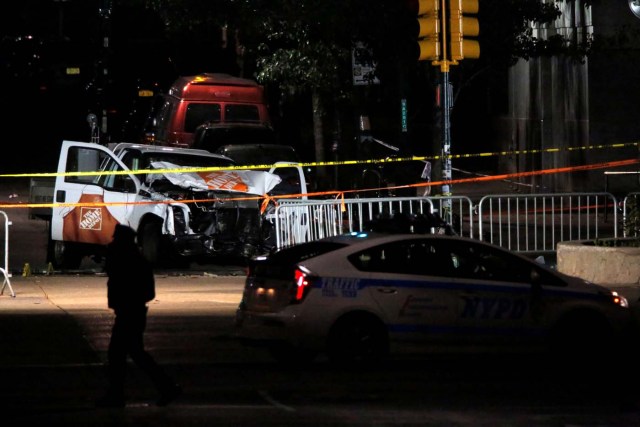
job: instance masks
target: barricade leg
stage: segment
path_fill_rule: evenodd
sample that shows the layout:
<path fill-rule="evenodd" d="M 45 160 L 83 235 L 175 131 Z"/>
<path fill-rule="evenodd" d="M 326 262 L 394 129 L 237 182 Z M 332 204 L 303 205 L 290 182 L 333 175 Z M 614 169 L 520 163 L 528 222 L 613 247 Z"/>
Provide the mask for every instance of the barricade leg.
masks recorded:
<path fill-rule="evenodd" d="M 2 268 L 0 268 L 0 272 L 2 273 L 4 277 L 4 281 L 1 289 L 0 290 L 0 295 L 4 295 L 5 286 L 6 288 L 7 286 L 10 291 L 12 297 L 15 297 L 15 292 L 14 292 L 10 282 L 9 276 L 6 270 Z"/>
<path fill-rule="evenodd" d="M 9 288 L 12 297 L 15 297 L 15 294 L 10 283 L 8 269 L 8 263 L 9 241 L 9 226 L 13 224 L 9 219 L 7 215 L 4 211 L 0 211 L 0 213 L 4 218 L 5 222 L 4 245 L 4 268 L 0 268 L 0 272 L 3 274 L 4 278 L 3 284 L 0 290 L 0 295 L 3 295 L 5 287 Z"/>

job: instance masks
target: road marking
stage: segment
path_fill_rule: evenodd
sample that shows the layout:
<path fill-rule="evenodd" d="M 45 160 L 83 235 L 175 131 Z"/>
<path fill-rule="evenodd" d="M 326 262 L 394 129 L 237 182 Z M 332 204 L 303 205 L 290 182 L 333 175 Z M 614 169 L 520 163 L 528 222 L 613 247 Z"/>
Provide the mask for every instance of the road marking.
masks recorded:
<path fill-rule="evenodd" d="M 266 401 L 277 408 L 282 409 L 288 412 L 295 412 L 295 409 L 279 402 L 270 396 L 267 391 L 261 390 L 260 389 L 259 393 Z"/>

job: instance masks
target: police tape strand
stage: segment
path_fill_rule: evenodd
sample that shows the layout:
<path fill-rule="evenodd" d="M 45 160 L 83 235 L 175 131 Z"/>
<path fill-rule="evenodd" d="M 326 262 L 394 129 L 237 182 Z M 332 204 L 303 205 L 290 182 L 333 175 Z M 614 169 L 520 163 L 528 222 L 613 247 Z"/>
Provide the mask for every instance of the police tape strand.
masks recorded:
<path fill-rule="evenodd" d="M 477 177 L 426 182 L 380 188 L 345 190 L 340 190 L 273 196 L 240 197 L 228 199 L 224 201 L 249 200 L 263 200 L 262 209 L 264 210 L 269 200 L 273 200 L 277 205 L 277 198 L 291 198 L 303 196 L 332 196 L 344 199 L 344 194 L 385 189 L 386 190 L 426 187 L 447 184 L 451 185 L 465 183 L 477 183 L 526 177 L 532 176 L 557 174 L 626 166 L 640 163 L 640 159 L 628 159 L 624 160 L 577 166 L 547 169 L 543 170 L 495 175 L 489 175 Z M 145 201 L 112 203 L 102 202 L 64 203 L 22 203 L 0 204 L 0 208 L 43 208 L 66 207 L 94 207 L 124 205 L 158 204 L 165 203 L 170 204 L 176 201 Z M 196 203 L 211 202 L 219 199 L 203 199 L 181 200 L 180 203 Z"/>
<path fill-rule="evenodd" d="M 300 162 L 296 165 L 303 167 L 342 166 L 380 164 L 413 161 L 423 161 L 447 159 L 463 159 L 477 157 L 506 156 L 531 154 L 552 153 L 558 153 L 565 150 L 570 152 L 583 150 L 634 147 L 640 146 L 640 142 L 629 142 L 627 143 L 620 143 L 593 145 L 576 147 L 556 148 L 486 152 L 480 153 L 452 154 L 445 156 L 438 155 L 428 156 L 390 157 L 378 159 L 316 162 Z M 0 174 L 0 178 L 76 176 L 115 175 L 145 174 L 152 173 L 172 173 L 207 172 L 233 170 L 264 169 L 275 167 L 287 167 L 291 164 L 280 165 L 274 164 L 259 164 L 257 165 L 225 166 L 211 167 L 194 167 L 174 169 L 143 169 L 132 171 L 128 170 L 110 171 L 98 171 L 70 172 L 60 173 L 56 172 L 40 173 Z"/>

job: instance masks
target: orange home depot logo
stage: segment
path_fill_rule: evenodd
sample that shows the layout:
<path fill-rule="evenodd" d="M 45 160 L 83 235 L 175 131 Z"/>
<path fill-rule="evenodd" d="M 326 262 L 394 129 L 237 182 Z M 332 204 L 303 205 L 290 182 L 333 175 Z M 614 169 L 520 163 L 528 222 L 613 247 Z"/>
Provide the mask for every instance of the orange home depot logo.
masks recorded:
<path fill-rule="evenodd" d="M 215 172 L 203 173 L 197 173 L 206 183 L 209 188 L 214 189 L 221 189 L 242 192 L 248 192 L 248 186 L 244 181 L 237 173 L 230 171 L 213 171 Z"/>
<path fill-rule="evenodd" d="M 102 208 L 96 208 L 80 207 L 80 219 L 79 228 L 89 230 L 102 230 Z"/>
<path fill-rule="evenodd" d="M 118 222 L 111 214 L 106 206 L 76 206 L 63 218 L 63 240 L 70 241 L 105 245 L 111 242 L 114 228 Z M 78 203 L 90 205 L 104 202 L 103 195 L 89 195 L 83 194 Z"/>

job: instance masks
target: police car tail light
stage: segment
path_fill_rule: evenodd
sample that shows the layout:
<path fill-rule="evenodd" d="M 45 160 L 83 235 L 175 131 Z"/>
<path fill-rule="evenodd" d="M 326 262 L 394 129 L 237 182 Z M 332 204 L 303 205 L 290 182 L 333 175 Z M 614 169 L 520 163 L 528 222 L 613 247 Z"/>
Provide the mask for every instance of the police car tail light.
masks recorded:
<path fill-rule="evenodd" d="M 308 293 L 312 286 L 312 276 L 310 276 L 308 272 L 306 272 L 299 268 L 297 268 L 294 273 L 295 285 L 292 290 L 292 303 L 298 303 L 302 301 Z"/>
<path fill-rule="evenodd" d="M 623 296 L 614 291 L 611 292 L 611 297 L 612 301 L 614 304 L 622 307 L 627 308 L 629 307 L 628 300 Z"/>

